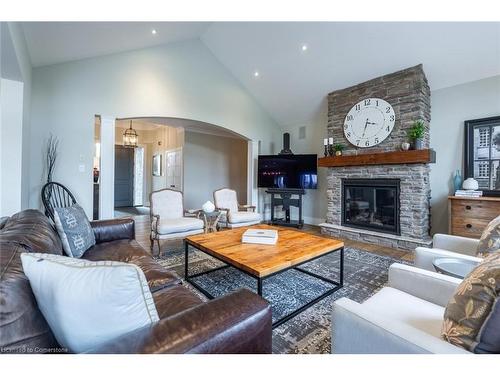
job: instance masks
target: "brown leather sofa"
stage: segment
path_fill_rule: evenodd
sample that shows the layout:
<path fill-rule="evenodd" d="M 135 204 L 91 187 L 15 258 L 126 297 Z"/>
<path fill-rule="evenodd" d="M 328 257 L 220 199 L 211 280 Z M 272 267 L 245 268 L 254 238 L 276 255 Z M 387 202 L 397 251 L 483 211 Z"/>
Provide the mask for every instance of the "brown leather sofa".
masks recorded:
<path fill-rule="evenodd" d="M 94 349 L 91 353 L 271 353 L 271 312 L 269 304 L 259 296 L 247 290 L 241 290 L 213 300 L 205 302 L 183 285 L 178 275 L 160 266 L 135 240 L 134 222 L 131 218 L 92 222 L 97 244 L 84 254 L 84 258 L 92 261 L 107 260 L 134 263 L 143 270 L 153 294 L 160 321 L 154 325 L 139 329 Z M 65 348 L 60 348 L 38 307 L 27 278 L 23 272 L 20 257 L 21 252 L 39 252 L 63 255 L 62 244 L 50 221 L 38 210 L 25 210 L 10 217 L 0 229 L 0 252 L 1 272 L 0 295 L 0 353 L 56 353 L 65 352 Z"/>

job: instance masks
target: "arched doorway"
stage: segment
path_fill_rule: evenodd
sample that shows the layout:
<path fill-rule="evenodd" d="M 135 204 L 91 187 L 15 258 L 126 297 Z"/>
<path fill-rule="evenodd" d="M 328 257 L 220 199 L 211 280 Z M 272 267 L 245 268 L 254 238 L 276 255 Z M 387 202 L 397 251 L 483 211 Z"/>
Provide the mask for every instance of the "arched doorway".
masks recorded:
<path fill-rule="evenodd" d="M 165 117 L 138 117 L 118 118 L 103 116 L 96 116 L 95 131 L 95 150 L 94 167 L 98 177 L 94 185 L 94 217 L 102 219 L 120 216 L 120 212 L 135 212 L 134 207 L 149 207 L 149 192 L 167 187 L 184 191 L 186 208 L 198 208 L 207 200 L 211 200 L 213 191 L 221 187 L 230 186 L 239 192 L 240 199 L 257 206 L 258 196 L 255 179 L 255 162 L 258 152 L 258 143 L 232 131 L 216 125 L 193 120 Z M 138 133 L 138 143 L 134 151 L 127 151 L 123 146 L 122 134 L 129 128 L 131 123 L 134 132 Z M 135 171 L 126 170 L 132 163 Z M 130 184 L 134 185 L 135 189 L 130 189 Z M 116 205 L 124 207 L 116 210 Z"/>

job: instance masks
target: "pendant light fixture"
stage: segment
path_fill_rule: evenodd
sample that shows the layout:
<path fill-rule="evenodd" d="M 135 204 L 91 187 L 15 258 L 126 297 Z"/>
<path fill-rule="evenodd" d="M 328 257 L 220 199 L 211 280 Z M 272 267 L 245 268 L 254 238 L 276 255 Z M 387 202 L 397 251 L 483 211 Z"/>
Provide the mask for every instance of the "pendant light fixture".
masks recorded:
<path fill-rule="evenodd" d="M 130 128 L 126 130 L 123 134 L 123 146 L 125 147 L 134 148 L 138 147 L 138 137 L 137 133 L 132 127 L 132 119 L 130 122 Z"/>

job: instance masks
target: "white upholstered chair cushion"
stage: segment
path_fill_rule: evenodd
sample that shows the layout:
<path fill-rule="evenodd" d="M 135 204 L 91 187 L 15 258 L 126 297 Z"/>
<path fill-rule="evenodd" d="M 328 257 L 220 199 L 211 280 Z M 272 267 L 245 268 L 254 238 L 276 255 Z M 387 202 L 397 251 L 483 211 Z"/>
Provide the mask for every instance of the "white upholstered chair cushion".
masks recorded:
<path fill-rule="evenodd" d="M 230 211 L 228 217 L 228 222 L 232 224 L 259 221 L 261 220 L 261 216 L 259 213 L 246 211 Z"/>
<path fill-rule="evenodd" d="M 158 234 L 162 235 L 176 233 L 185 232 L 204 228 L 204 223 L 202 220 L 192 217 L 184 217 L 172 219 L 165 219 L 162 217 L 160 217 L 159 225 L 157 229 Z"/>
<path fill-rule="evenodd" d="M 184 214 L 183 207 L 183 197 L 181 192 L 167 189 L 156 191 L 151 193 L 151 215 L 154 216 L 159 215 L 162 221 L 168 219 L 182 218 Z"/>
<path fill-rule="evenodd" d="M 238 212 L 238 204 L 237 195 L 236 191 L 229 189 L 224 188 L 214 192 L 214 196 L 215 206 L 219 209 L 223 208 L 224 209 L 228 209 L 233 212 Z"/>
<path fill-rule="evenodd" d="M 425 332 L 439 339 L 443 320 L 444 307 L 438 305 L 416 297 L 391 287 L 385 287 L 361 304 L 371 311 L 381 314 L 391 320 L 399 322 Z"/>

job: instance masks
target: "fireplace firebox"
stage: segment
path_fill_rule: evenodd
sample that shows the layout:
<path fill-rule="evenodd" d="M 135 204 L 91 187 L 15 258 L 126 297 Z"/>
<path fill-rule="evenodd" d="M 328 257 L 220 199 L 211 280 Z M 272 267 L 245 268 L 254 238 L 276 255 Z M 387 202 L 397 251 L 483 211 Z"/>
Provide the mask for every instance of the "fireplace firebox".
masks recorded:
<path fill-rule="evenodd" d="M 400 179 L 342 179 L 342 225 L 357 228 L 398 235 L 400 235 Z"/>

